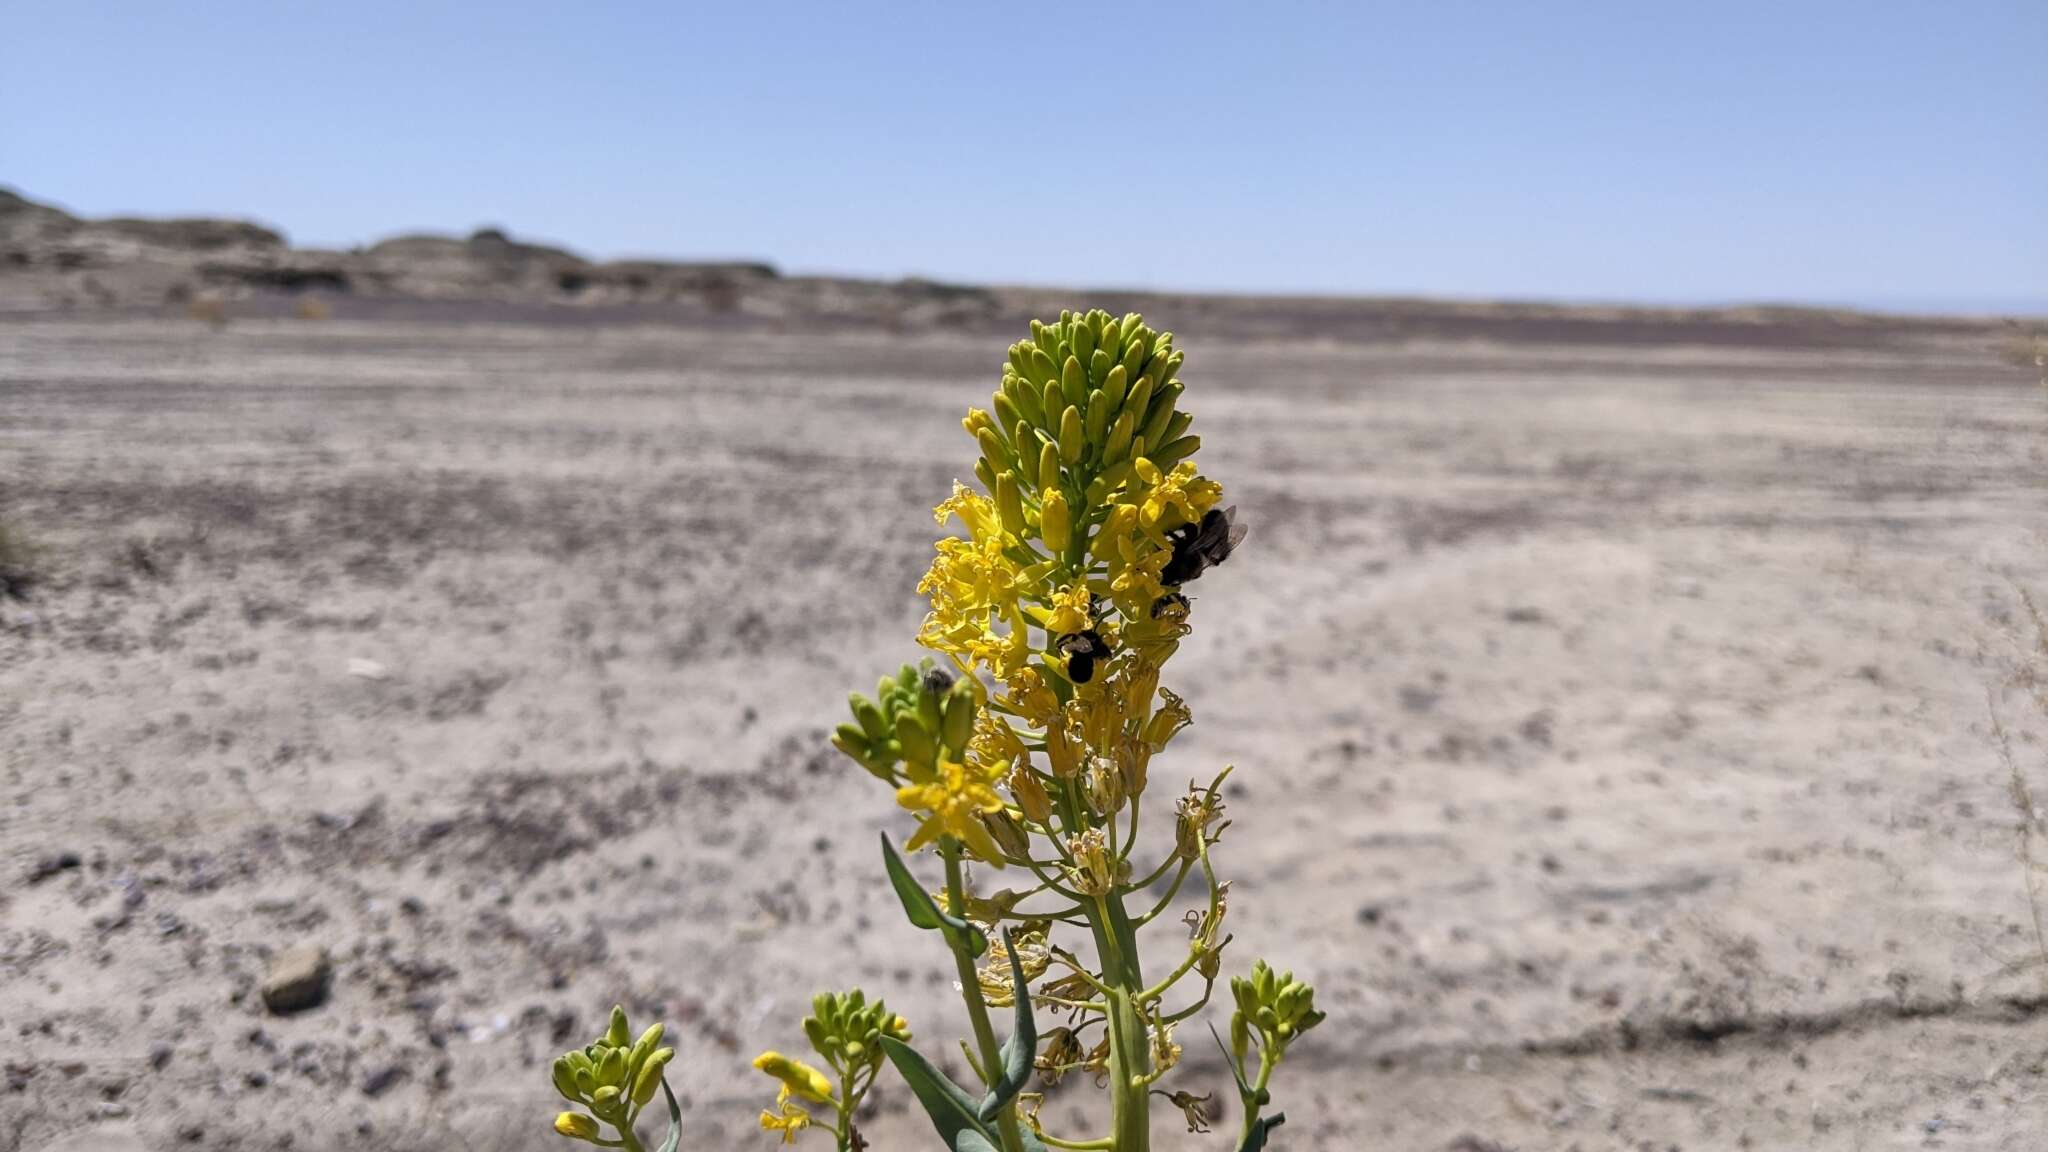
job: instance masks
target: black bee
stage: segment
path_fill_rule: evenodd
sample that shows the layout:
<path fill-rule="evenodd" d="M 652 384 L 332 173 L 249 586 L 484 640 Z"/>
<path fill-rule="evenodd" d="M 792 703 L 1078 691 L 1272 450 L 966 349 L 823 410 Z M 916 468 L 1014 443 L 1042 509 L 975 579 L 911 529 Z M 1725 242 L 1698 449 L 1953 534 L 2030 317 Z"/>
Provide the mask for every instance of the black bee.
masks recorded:
<path fill-rule="evenodd" d="M 1061 635 L 1056 642 L 1056 648 L 1067 660 L 1067 671 L 1069 679 L 1076 684 L 1085 684 L 1092 679 L 1095 662 L 1109 655 L 1109 647 L 1100 634 L 1091 628 L 1078 632 Z"/>
<path fill-rule="evenodd" d="M 1167 620 L 1174 623 L 1178 623 L 1186 619 L 1191 609 L 1191 603 L 1188 597 L 1176 591 L 1167 593 L 1156 600 L 1150 608 L 1150 617 L 1154 620 Z"/>
<path fill-rule="evenodd" d="M 953 687 L 954 679 L 950 672 L 935 665 L 924 669 L 921 679 L 921 685 L 925 691 L 935 696 L 943 696 Z"/>
<path fill-rule="evenodd" d="M 1160 573 L 1162 585 L 1177 586 L 1198 578 L 1207 568 L 1222 563 L 1244 538 L 1247 529 L 1234 523 L 1235 508 L 1209 511 L 1198 524 L 1181 525 L 1167 534 L 1174 554 Z"/>

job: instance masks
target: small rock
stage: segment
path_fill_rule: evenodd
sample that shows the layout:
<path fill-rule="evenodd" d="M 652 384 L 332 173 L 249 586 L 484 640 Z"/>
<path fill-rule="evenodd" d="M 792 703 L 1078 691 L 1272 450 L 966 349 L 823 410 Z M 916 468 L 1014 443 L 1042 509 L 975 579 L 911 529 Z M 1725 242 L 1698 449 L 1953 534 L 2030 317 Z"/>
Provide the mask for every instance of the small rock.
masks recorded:
<path fill-rule="evenodd" d="M 153 1070 L 161 1071 L 170 1064 L 174 1056 L 174 1048 L 168 1044 L 159 1043 L 151 1048 L 149 1055 L 149 1064 Z"/>
<path fill-rule="evenodd" d="M 379 1096 L 405 1078 L 408 1073 L 404 1066 L 397 1064 L 387 1064 L 371 1070 L 366 1075 L 362 1084 L 362 1094 L 373 1098 Z"/>
<path fill-rule="evenodd" d="M 317 1007 L 326 1001 L 331 978 L 331 965 L 325 949 L 311 945 L 301 945 L 281 953 L 272 960 L 261 986 L 262 999 L 267 1009 L 276 1014 L 287 1014 Z"/>
<path fill-rule="evenodd" d="M 349 676 L 375 681 L 381 681 L 389 678 L 388 668 L 377 661 L 365 658 L 350 658 L 347 662 L 346 669 Z"/>
<path fill-rule="evenodd" d="M 28 873 L 28 882 L 32 884 L 41 882 L 66 871 L 78 868 L 82 865 L 82 858 L 78 853 L 70 851 L 60 851 L 43 857 L 34 862 Z"/>

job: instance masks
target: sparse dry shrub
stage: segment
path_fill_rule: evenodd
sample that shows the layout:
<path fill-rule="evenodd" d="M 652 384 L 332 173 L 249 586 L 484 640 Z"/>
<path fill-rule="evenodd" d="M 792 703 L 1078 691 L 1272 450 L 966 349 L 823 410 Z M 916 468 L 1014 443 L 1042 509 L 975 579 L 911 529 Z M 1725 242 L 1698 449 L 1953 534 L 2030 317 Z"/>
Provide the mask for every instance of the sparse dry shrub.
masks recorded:
<path fill-rule="evenodd" d="M 332 306 L 317 296 L 302 296 L 296 302 L 294 308 L 294 318 L 305 321 L 324 321 L 332 317 Z"/>

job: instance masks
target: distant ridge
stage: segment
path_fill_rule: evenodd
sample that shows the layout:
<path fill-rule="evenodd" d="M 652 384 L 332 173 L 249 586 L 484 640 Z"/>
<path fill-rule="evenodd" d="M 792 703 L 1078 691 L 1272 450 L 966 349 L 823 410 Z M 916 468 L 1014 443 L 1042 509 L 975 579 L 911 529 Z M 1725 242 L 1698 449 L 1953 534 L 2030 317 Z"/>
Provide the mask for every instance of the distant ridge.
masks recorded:
<path fill-rule="evenodd" d="M 241 218 L 86 219 L 0 186 L 0 313 L 183 310 L 204 299 L 218 309 L 254 315 L 286 313 L 296 298 L 317 294 L 339 315 L 555 318 L 570 321 L 860 326 L 892 331 L 1018 329 L 1026 318 L 1080 305 L 1140 311 L 1220 337 L 1387 342 L 1412 339 L 1495 339 L 1525 342 L 1636 344 L 1691 342 L 1727 345 L 1851 347 L 1902 334 L 1983 333 L 1999 326 L 1990 318 L 1929 316 L 1790 306 L 1691 308 L 1398 298 L 1203 295 L 1152 291 L 953 285 L 915 278 L 891 281 L 781 274 L 772 264 L 757 261 L 591 260 L 564 248 L 516 239 L 499 228 L 480 229 L 466 237 L 407 233 L 349 250 L 293 248 L 279 230 Z"/>

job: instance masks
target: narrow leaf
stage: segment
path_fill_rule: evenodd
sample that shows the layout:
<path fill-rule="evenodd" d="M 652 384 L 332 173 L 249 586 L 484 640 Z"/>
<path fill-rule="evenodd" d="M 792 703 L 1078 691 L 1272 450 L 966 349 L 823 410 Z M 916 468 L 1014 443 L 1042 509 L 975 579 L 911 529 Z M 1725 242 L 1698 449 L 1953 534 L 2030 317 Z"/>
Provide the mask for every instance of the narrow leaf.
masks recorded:
<path fill-rule="evenodd" d="M 1259 1107 L 1271 1102 L 1270 1092 L 1265 1090 L 1255 1092 L 1245 1078 L 1242 1069 L 1212 1022 L 1209 1028 L 1225 1059 L 1226 1064 L 1231 1070 L 1242 1100 L 1247 1101 L 1255 1101 Z"/>
<path fill-rule="evenodd" d="M 677 1152 L 681 1135 L 681 1110 L 676 1098 L 663 1077 L 661 1086 L 665 1096 L 670 1119 L 668 1132 L 658 1152 Z"/>
<path fill-rule="evenodd" d="M 993 1121 L 997 1115 L 1028 1083 L 1036 1053 L 1037 1037 L 1029 993 L 1012 934 L 1005 928 L 1004 941 L 1010 962 L 1015 1006 L 1013 1032 L 1000 1051 L 1001 1066 L 980 1106 L 979 1117 L 984 1122 Z"/>
<path fill-rule="evenodd" d="M 1239 1147 L 1238 1152 L 1261 1152 L 1266 1147 L 1267 1137 L 1271 1129 L 1281 1126 L 1286 1121 L 1283 1113 L 1277 1113 L 1269 1117 L 1263 1117 L 1255 1121 Z"/>
<path fill-rule="evenodd" d="M 994 1152 L 996 1142 L 976 1117 L 977 1102 L 912 1048 L 892 1037 L 883 1036 L 880 1042 L 886 1054 L 920 1101 L 945 1144 L 956 1152 Z"/>
<path fill-rule="evenodd" d="M 922 929 L 938 929 L 966 939 L 970 956 L 979 957 L 987 950 L 987 938 L 971 924 L 944 911 L 916 879 L 887 835 L 883 833 L 881 837 L 886 870 L 890 881 L 912 925 Z"/>

